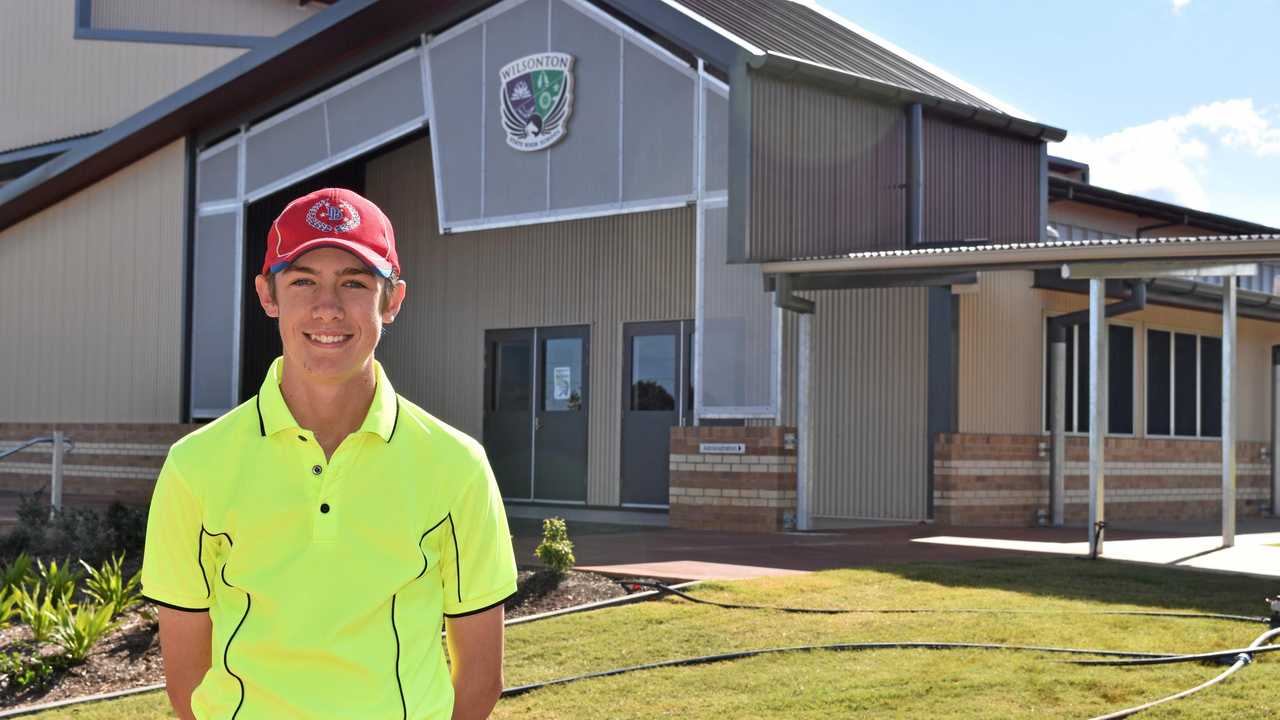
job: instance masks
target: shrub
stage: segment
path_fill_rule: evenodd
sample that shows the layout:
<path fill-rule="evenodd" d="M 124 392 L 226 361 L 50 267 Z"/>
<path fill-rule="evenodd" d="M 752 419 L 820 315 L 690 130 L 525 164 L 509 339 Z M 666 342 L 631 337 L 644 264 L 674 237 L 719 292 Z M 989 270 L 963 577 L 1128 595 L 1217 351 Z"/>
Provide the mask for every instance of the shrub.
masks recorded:
<path fill-rule="evenodd" d="M 127 506 L 117 501 L 113 501 L 105 512 L 104 522 L 109 552 L 113 553 L 117 551 L 124 553 L 133 552 L 137 554 L 141 552 L 145 542 L 148 508 Z"/>
<path fill-rule="evenodd" d="M 43 491 L 29 494 L 25 493 L 20 496 L 16 515 L 21 527 L 42 531 L 48 526 L 50 518 L 50 503 L 44 498 Z"/>
<path fill-rule="evenodd" d="M 38 580 L 31 589 L 24 587 L 17 590 L 16 608 L 19 619 L 30 628 L 35 643 L 47 642 L 59 618 L 59 607 L 64 611 L 73 606 L 69 592 L 58 598 L 59 602 L 55 603 L 52 594 L 46 589 L 42 591 Z"/>
<path fill-rule="evenodd" d="M 535 555 L 549 568 L 557 574 L 563 574 L 572 569 L 576 561 L 573 552 L 573 543 L 569 540 L 565 521 L 558 517 L 544 519 L 542 541 L 535 550 Z"/>
<path fill-rule="evenodd" d="M 83 560 L 79 561 L 89 573 L 85 583 L 85 594 L 97 603 L 111 608 L 111 617 L 114 618 L 142 600 L 138 588 L 140 572 L 136 573 L 126 582 L 123 577 L 122 567 L 123 553 L 105 562 L 100 570 L 94 568 Z"/>
<path fill-rule="evenodd" d="M 32 577 L 31 568 L 32 564 L 30 556 L 23 552 L 17 555 L 14 560 L 0 569 L 0 591 L 20 587 Z"/>
<path fill-rule="evenodd" d="M 14 651 L 9 653 L 0 653 L 0 676 L 8 676 L 13 683 L 22 688 L 43 684 L 51 678 L 56 668 L 62 664 L 60 658 L 43 658 L 38 655 L 27 658 L 20 652 Z"/>
<path fill-rule="evenodd" d="M 66 658 L 73 664 L 83 663 L 98 641 L 119 627 L 121 621 L 113 621 L 113 606 L 106 604 L 87 604 L 76 608 L 65 606 L 59 611 L 52 632 L 52 638 L 62 649 Z"/>

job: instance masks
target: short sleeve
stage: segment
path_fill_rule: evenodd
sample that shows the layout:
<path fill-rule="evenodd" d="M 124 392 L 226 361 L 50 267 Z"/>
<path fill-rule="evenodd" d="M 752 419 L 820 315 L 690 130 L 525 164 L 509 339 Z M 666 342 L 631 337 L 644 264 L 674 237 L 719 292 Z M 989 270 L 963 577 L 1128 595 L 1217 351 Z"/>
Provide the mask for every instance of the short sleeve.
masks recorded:
<path fill-rule="evenodd" d="M 166 459 L 157 479 L 149 509 L 141 574 L 142 596 L 157 604 L 179 610 L 192 611 L 207 611 L 209 606 L 209 592 L 200 563 L 202 524 L 202 510 L 200 502 L 178 470 L 171 453 Z"/>
<path fill-rule="evenodd" d="M 469 480 L 451 507 L 448 518 L 450 534 L 442 538 L 445 544 L 441 564 L 441 577 L 444 587 L 444 614 L 448 617 L 458 617 L 478 613 L 499 605 L 516 592 L 517 571 L 510 533 L 500 492 L 489 463 L 481 450 L 478 459 L 481 466 Z"/>

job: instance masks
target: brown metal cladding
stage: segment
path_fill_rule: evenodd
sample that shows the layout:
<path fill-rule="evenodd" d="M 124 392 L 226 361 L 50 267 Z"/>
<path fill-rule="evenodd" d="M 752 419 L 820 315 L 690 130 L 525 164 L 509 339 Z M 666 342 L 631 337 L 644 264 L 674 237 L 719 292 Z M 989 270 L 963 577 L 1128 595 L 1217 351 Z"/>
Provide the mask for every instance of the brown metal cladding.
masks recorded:
<path fill-rule="evenodd" d="M 988 243 L 1033 243 L 1039 239 L 1038 219 L 1039 143 L 956 124 L 926 113 L 923 128 L 924 152 L 924 207 L 923 240 L 929 244 Z"/>
<path fill-rule="evenodd" d="M 898 249 L 905 247 L 905 172 L 906 115 L 901 108 L 832 93 L 809 85 L 794 84 L 764 75 L 752 76 L 752 146 L 751 211 L 747 258 L 753 262 L 875 250 Z"/>
<path fill-rule="evenodd" d="M 617 505 L 620 497 L 621 385 L 624 322 L 693 319 L 694 309 L 695 213 L 693 207 L 447 235 L 439 235 L 429 141 L 421 138 L 368 163 L 366 192 L 393 220 L 408 295 L 405 307 L 376 351 L 400 394 L 477 439 L 482 437 L 484 330 L 574 325 L 590 325 L 589 375 L 588 504 Z"/>

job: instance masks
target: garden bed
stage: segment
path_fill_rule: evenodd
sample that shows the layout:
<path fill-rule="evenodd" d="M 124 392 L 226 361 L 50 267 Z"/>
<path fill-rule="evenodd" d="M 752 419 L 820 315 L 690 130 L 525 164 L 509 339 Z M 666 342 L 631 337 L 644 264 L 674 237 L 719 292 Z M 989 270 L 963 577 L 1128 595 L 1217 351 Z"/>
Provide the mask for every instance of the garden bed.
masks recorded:
<path fill-rule="evenodd" d="M 107 636 L 96 645 L 85 663 L 73 667 L 56 669 L 46 680 L 22 688 L 8 676 L 0 677 L 0 710 L 147 686 L 164 682 L 164 669 L 153 608 L 147 603 L 120 614 L 121 627 Z M 506 618 L 518 618 L 621 597 L 629 593 L 616 580 L 595 573 L 570 571 L 559 582 L 547 571 L 520 570 L 518 581 L 519 592 L 506 604 Z M 57 647 L 48 642 L 33 648 L 29 628 L 16 624 L 0 631 L 0 654 L 19 653 L 26 657 L 38 654 L 47 657 L 57 654 Z M 136 560 L 132 567 L 126 562 L 126 568 L 136 573 Z"/>

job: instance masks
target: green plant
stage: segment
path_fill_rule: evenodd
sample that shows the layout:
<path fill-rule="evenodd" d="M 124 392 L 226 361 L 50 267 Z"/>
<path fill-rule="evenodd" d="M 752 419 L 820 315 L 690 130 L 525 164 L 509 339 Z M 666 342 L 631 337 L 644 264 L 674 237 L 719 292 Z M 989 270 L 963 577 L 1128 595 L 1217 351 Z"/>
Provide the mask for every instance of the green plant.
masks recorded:
<path fill-rule="evenodd" d="M 105 513 L 105 537 L 109 546 L 108 550 L 114 553 L 115 551 L 140 553 L 144 545 L 148 508 L 127 506 L 114 500 L 108 507 Z"/>
<path fill-rule="evenodd" d="M 88 604 L 72 609 L 64 607 L 57 615 L 57 620 L 52 630 L 52 638 L 62 649 L 67 659 L 73 664 L 83 662 L 99 640 L 119 627 L 122 622 L 113 620 L 113 606 L 109 604 Z"/>
<path fill-rule="evenodd" d="M 576 561 L 573 552 L 573 543 L 569 540 L 566 523 L 563 518 L 554 517 L 543 519 L 543 534 L 542 541 L 535 550 L 535 556 L 556 574 L 563 574 L 572 569 Z"/>
<path fill-rule="evenodd" d="M 80 572 L 72 568 L 68 560 L 60 567 L 55 559 L 46 567 L 42 559 L 37 558 L 37 576 L 49 595 L 51 595 L 56 599 L 73 596 L 78 582 L 83 576 Z"/>
<path fill-rule="evenodd" d="M 20 587 L 31 577 L 32 560 L 26 553 L 22 552 L 11 562 L 0 568 L 0 589 L 6 589 Z"/>
<path fill-rule="evenodd" d="M 54 594 L 37 581 L 30 588 L 22 587 L 17 590 L 16 608 L 19 619 L 31 629 L 34 642 L 39 643 L 47 641 L 59 619 L 59 612 L 69 612 L 75 605 L 71 601 L 71 592 L 66 588 L 55 603 Z"/>
<path fill-rule="evenodd" d="M 0 628 L 5 628 L 9 627 L 11 619 L 18 614 L 17 606 L 19 601 L 18 590 L 20 586 L 14 587 L 5 587 L 0 590 Z"/>
<path fill-rule="evenodd" d="M 122 567 L 123 553 L 102 564 L 102 569 L 95 569 L 83 560 L 79 561 L 89 573 L 85 583 L 85 594 L 99 604 L 111 607 L 111 617 L 114 618 L 141 601 L 141 596 L 138 587 L 141 572 L 136 573 L 126 582 L 123 577 Z"/>
<path fill-rule="evenodd" d="M 22 688 L 42 684 L 49 680 L 55 671 L 62 663 L 60 658 L 47 659 L 37 655 L 26 657 L 20 652 L 13 651 L 8 653 L 0 653 L 0 676 L 8 676 L 14 684 Z"/>

